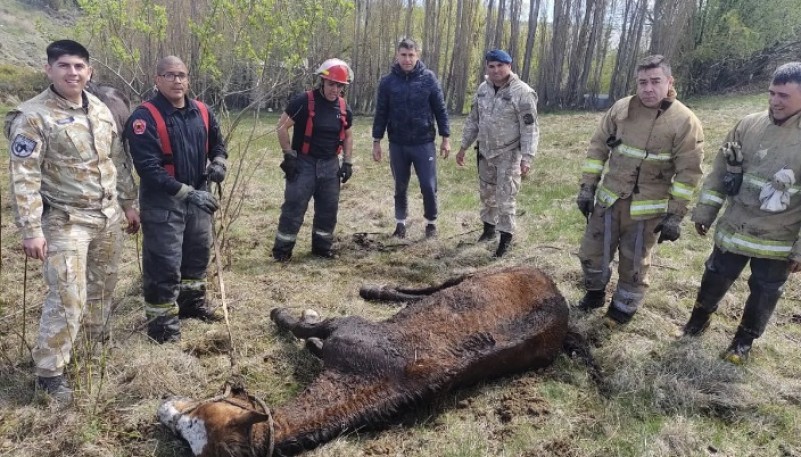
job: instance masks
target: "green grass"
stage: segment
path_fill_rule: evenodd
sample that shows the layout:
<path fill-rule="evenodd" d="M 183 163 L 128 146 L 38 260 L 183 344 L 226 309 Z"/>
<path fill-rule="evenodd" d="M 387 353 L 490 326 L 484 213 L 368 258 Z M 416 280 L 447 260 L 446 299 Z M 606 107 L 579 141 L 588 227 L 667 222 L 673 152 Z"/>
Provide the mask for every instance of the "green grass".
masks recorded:
<path fill-rule="evenodd" d="M 358 432 L 340 438 L 308 454 L 312 456 L 664 456 L 801 456 L 801 358 L 799 354 L 801 301 L 797 276 L 792 278 L 764 337 L 756 342 L 751 363 L 743 368 L 731 366 L 717 358 L 735 330 L 748 289 L 743 277 L 726 297 L 706 336 L 690 342 L 676 337 L 692 308 L 712 239 L 697 236 L 687 220 L 680 240 L 656 248 L 646 302 L 631 324 L 619 331 L 607 331 L 598 315 L 573 315 L 570 322 L 592 342 L 592 353 L 601 370 L 601 385 L 594 384 L 583 362 L 563 355 L 549 368 L 455 392 L 403 418 L 402 424 L 379 432 Z M 560 113 L 540 116 L 541 140 L 531 175 L 524 180 L 518 202 L 518 232 L 511 255 L 498 262 L 491 258 L 492 247 L 473 244 L 480 228 L 475 161 L 459 169 L 452 158 L 439 161 L 440 237 L 435 241 L 424 241 L 422 203 L 414 177 L 410 186 L 409 241 L 399 242 L 389 237 L 394 227 L 392 178 L 387 160 L 371 161 L 370 117 L 356 118 L 355 173 L 342 190 L 337 238 L 340 259 L 326 262 L 309 256 L 311 208 L 301 231 L 293 260 L 288 266 L 271 261 L 270 254 L 283 195 L 280 152 L 274 134 L 275 114 L 247 121 L 230 146 L 233 164 L 241 160 L 249 180 L 233 197 L 244 196 L 242 213 L 226 233 L 223 277 L 231 310 L 231 328 L 236 356 L 249 391 L 275 406 L 291 401 L 320 371 L 320 363 L 304 351 L 301 342 L 277 332 L 267 316 L 272 307 L 315 308 L 325 317 L 355 314 L 378 320 L 391 316 L 396 309 L 360 300 L 358 286 L 367 283 L 433 284 L 456 275 L 499 264 L 532 264 L 548 272 L 571 303 L 581 296 L 581 274 L 576 255 L 585 222 L 573 204 L 584 150 L 602 113 Z M 141 329 L 144 317 L 134 237 L 127 241 L 117 299 L 114 345 L 100 357 L 79 346 L 71 372 L 80 382 L 76 405 L 56 415 L 44 398 L 31 396 L 32 364 L 28 350 L 20 351 L 23 268 L 19 236 L 12 224 L 7 184 L 2 186 L 2 281 L 0 321 L 0 456 L 187 456 L 188 448 L 155 423 L 155 410 L 165 393 L 204 399 L 215 394 L 231 372 L 224 348 L 228 336 L 224 324 L 185 323 L 182 345 L 155 346 L 147 341 Z M 725 134 L 742 115 L 766 108 L 765 94 L 698 98 L 688 102 L 706 127 L 706 170 Z M 26 344 L 33 344 L 44 289 L 38 262 L 28 262 Z M 464 118 L 453 118 L 453 155 L 458 148 Z M 245 133 L 254 126 L 258 138 L 245 150 Z M 356 243 L 352 234 L 366 231 L 368 244 Z M 7 183 L 7 165 L 0 164 L 0 180 Z M 224 189 L 229 196 L 232 175 Z"/>

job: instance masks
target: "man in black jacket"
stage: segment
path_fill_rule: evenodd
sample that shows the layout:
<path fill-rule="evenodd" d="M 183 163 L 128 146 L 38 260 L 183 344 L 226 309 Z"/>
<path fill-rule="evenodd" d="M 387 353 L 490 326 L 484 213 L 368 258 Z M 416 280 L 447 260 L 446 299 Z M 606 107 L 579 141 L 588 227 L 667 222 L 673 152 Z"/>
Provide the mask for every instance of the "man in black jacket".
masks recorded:
<path fill-rule="evenodd" d="M 212 213 L 218 208 L 218 203 L 208 190 L 208 181 L 220 182 L 225 178 L 227 153 L 217 120 L 203 103 L 188 98 L 189 78 L 187 67 L 178 57 L 168 56 L 158 62 L 156 72 L 157 95 L 136 109 L 127 122 L 125 132 L 135 167 L 140 177 L 140 201 L 143 237 L 143 288 L 149 336 L 159 343 L 180 340 L 180 318 L 216 319 L 206 300 L 206 269 L 210 257 Z"/>
<path fill-rule="evenodd" d="M 379 84 L 373 128 L 373 160 L 380 161 L 382 157 L 381 140 L 386 129 L 389 137 L 390 165 L 395 182 L 395 208 L 396 228 L 393 236 L 405 239 L 408 202 L 407 192 L 413 164 L 417 175 L 423 197 L 426 226 L 425 232 L 428 239 L 436 236 L 437 202 L 437 183 L 435 138 L 438 128 L 441 138 L 440 155 L 446 159 L 450 153 L 449 124 L 442 90 L 434 73 L 419 60 L 420 47 L 412 39 L 404 38 L 399 42 L 396 52 L 396 60 L 390 73 L 382 78 Z"/>

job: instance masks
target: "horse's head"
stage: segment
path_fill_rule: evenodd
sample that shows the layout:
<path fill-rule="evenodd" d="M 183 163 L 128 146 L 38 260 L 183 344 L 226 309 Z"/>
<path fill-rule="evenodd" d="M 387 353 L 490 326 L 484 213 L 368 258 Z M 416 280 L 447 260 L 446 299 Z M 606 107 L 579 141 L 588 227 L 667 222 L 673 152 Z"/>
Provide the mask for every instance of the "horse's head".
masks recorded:
<path fill-rule="evenodd" d="M 187 442 L 196 457 L 242 457 L 260 455 L 270 455 L 272 451 L 271 437 L 273 436 L 271 415 L 263 403 L 241 390 L 233 393 L 199 402 L 181 398 L 173 398 L 162 403 L 158 410 L 159 421 Z M 253 424 L 268 422 L 265 434 L 254 435 Z"/>

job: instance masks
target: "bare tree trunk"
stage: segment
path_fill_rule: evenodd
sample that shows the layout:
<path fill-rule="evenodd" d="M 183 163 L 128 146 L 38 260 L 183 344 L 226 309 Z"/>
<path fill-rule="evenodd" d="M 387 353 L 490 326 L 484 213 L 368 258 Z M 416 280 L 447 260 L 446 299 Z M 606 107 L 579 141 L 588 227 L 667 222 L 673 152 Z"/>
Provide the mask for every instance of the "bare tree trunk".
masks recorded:
<path fill-rule="evenodd" d="M 499 4 L 496 19 L 496 25 L 494 29 L 494 36 L 491 48 L 498 48 L 502 46 L 503 38 L 504 34 L 506 11 L 506 0 L 499 0 Z"/>
<path fill-rule="evenodd" d="M 406 11 L 405 28 L 404 37 L 411 37 L 412 33 L 412 28 L 413 24 L 412 22 L 414 7 L 414 0 L 408 0 Z"/>
<path fill-rule="evenodd" d="M 532 63 L 532 57 L 534 44 L 536 37 L 537 28 L 540 4 L 540 0 L 529 0 L 529 13 L 528 28 L 526 40 L 524 61 L 521 72 L 521 78 L 528 83 L 530 83 L 529 77 Z"/>
<path fill-rule="evenodd" d="M 519 73 L 520 62 L 518 62 L 518 49 L 520 29 L 520 15 L 522 0 L 511 0 L 510 15 L 510 35 L 508 47 L 509 53 L 512 58 L 513 63 L 512 65 L 514 71 Z"/>
<path fill-rule="evenodd" d="M 541 67 L 538 95 L 540 105 L 544 107 L 562 107 L 561 87 L 566 48 L 570 29 L 570 0 L 555 0 L 554 5 L 553 36 L 546 58 L 540 61 Z"/>

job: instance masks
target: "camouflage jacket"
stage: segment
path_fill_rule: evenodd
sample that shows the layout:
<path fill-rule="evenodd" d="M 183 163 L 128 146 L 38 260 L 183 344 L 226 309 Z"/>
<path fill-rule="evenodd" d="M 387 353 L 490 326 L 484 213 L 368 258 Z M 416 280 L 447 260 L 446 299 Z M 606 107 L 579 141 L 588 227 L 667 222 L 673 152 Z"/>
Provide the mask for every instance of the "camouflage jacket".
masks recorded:
<path fill-rule="evenodd" d="M 5 134 L 10 142 L 10 175 L 13 207 L 17 225 L 25 238 L 43 237 L 42 216 L 45 207 L 53 207 L 67 212 L 72 220 L 102 216 L 112 219 L 119 216 L 121 205 L 125 210 L 135 205 L 137 189 L 133 177 L 130 157 L 125 153 L 111 111 L 98 99 L 84 90 L 82 106 L 63 99 L 49 87 L 48 89 L 9 112 L 5 121 Z"/>
<path fill-rule="evenodd" d="M 469 115 L 464 126 L 461 147 L 467 149 L 474 141 L 478 140 L 481 154 L 488 159 L 506 153 L 513 152 L 522 154 L 522 162 L 529 165 L 536 153 L 539 139 L 536 105 L 538 95 L 513 72 L 507 84 L 496 91 L 489 80 L 482 83 L 478 89 Z"/>
<path fill-rule="evenodd" d="M 725 211 L 718 221 L 715 234 L 715 243 L 722 250 L 752 257 L 801 261 L 801 244 L 798 240 L 801 227 L 801 113 L 789 118 L 780 126 L 774 123 L 768 111 L 749 115 L 742 119 L 728 135 L 724 141 L 738 141 L 742 145 L 743 163 L 743 182 L 736 196 L 726 196 L 722 180 L 726 172 L 726 161 L 722 152 L 716 156 L 711 173 L 706 177 L 697 206 L 693 212 L 692 221 L 708 226 L 712 225 L 725 202 Z M 786 210 L 775 213 L 761 210 L 759 197 L 762 186 L 771 181 L 775 173 L 784 168 L 789 168 L 795 175 L 796 183 L 789 189 L 790 199 Z"/>
<path fill-rule="evenodd" d="M 596 199 L 601 207 L 609 207 L 618 199 L 631 198 L 630 216 L 636 220 L 644 220 L 670 213 L 683 217 L 687 212 L 689 203 L 702 176 L 703 144 L 704 138 L 701 123 L 689 109 L 675 98 L 675 93 L 672 89 L 659 108 L 648 108 L 641 103 L 638 97 L 632 96 L 617 101 L 605 114 L 591 139 L 582 171 L 581 183 L 594 187 L 604 178 L 596 193 Z"/>

